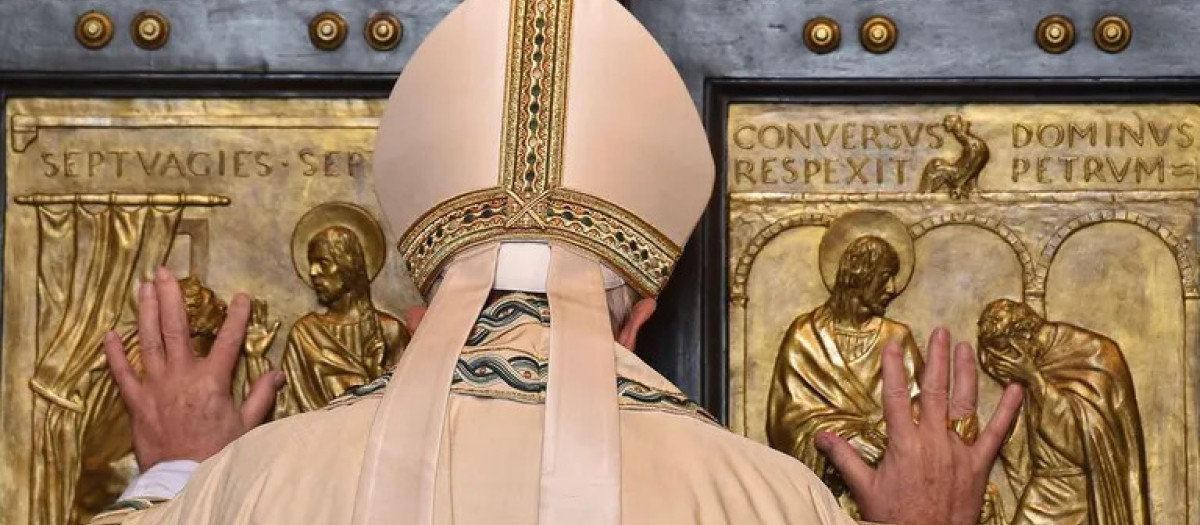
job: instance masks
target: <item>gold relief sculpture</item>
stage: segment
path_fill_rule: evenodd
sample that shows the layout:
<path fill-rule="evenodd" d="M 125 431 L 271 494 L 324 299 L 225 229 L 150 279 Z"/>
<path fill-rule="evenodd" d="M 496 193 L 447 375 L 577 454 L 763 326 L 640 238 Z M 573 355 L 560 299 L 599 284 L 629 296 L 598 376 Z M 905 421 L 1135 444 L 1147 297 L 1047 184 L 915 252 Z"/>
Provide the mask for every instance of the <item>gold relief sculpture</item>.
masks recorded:
<path fill-rule="evenodd" d="M 24 202 L 41 202 L 44 254 L 56 256 L 42 262 L 39 280 L 67 292 L 67 303 L 54 304 L 54 289 L 43 296 L 51 301 L 42 312 L 46 326 L 57 326 L 29 387 L 43 402 L 35 402 L 35 420 L 41 420 L 41 429 L 35 428 L 32 478 L 34 522 L 49 525 L 83 523 L 112 503 L 135 472 L 128 415 L 115 384 L 107 370 L 99 336 L 111 328 L 118 331 L 125 343 L 134 371 L 141 372 L 140 346 L 132 313 L 132 282 L 139 267 L 146 271 L 165 256 L 171 232 L 178 223 L 181 206 L 164 211 L 147 207 L 130 209 L 110 206 L 96 210 L 83 209 L 78 202 L 90 199 L 80 195 L 55 197 L 46 195 L 17 199 Z M 193 276 L 180 280 L 195 354 L 206 356 L 226 315 L 226 303 Z M 85 256 L 57 258 L 63 252 L 70 254 L 79 242 L 79 230 L 91 229 L 93 249 Z M 221 200 L 197 196 L 192 199 L 167 196 L 129 196 L 120 200 L 174 200 L 182 204 Z M 261 346 L 261 336 L 271 337 L 269 331 L 257 330 L 246 339 L 247 348 Z M 81 290 L 73 290 L 72 273 L 84 271 L 89 279 Z M 63 357 L 64 340 L 73 335 L 80 344 L 72 355 Z M 250 385 L 234 382 L 234 392 L 245 392 Z M 105 284 L 107 271 L 119 279 Z M 84 295 L 70 302 L 70 293 Z M 51 312 L 66 309 L 59 316 Z"/>
<path fill-rule="evenodd" d="M 853 515 L 858 510 L 837 470 L 814 445 L 817 432 L 832 432 L 847 440 L 871 466 L 877 466 L 888 448 L 882 405 L 882 350 L 891 341 L 903 345 L 914 419 L 918 415 L 919 376 L 923 367 L 922 357 L 907 325 L 885 317 L 888 306 L 909 282 L 915 262 L 912 238 L 907 228 L 890 214 L 870 210 L 847 213 L 831 224 L 820 243 L 820 271 L 831 297 L 820 307 L 793 320 L 778 350 L 768 402 L 766 424 L 769 445 L 802 461 L 816 472 Z M 993 485 L 989 487 L 980 524 L 1004 523 L 1003 505 Z M 971 442 L 978 430 L 974 418 L 963 418 L 967 425 L 955 425 L 955 431 Z"/>
<path fill-rule="evenodd" d="M 990 151 L 985 141 L 970 131 L 970 123 L 956 113 L 945 117 L 941 126 L 961 145 L 961 151 L 957 159 L 950 161 L 940 158 L 931 160 L 926 164 L 922 173 L 918 191 L 922 193 L 945 191 L 954 199 L 966 198 L 974 191 L 980 174 L 990 158 Z"/>
<path fill-rule="evenodd" d="M 983 501 L 979 523 L 981 525 L 1008 525 L 1002 499 L 995 484 L 989 483 L 986 488 Z"/>
<path fill-rule="evenodd" d="M 871 212 L 851 213 L 834 223 L 821 241 L 821 273 L 831 296 L 825 304 L 794 319 L 780 344 L 770 393 L 766 425 L 770 445 L 807 463 L 840 497 L 847 491 L 837 471 L 815 447 L 817 432 L 828 431 L 847 439 L 870 465 L 876 465 L 882 457 L 887 445 L 882 405 L 882 349 L 893 341 L 903 345 L 911 395 L 918 394 L 917 376 L 922 366 L 922 358 L 907 326 L 885 317 L 887 306 L 905 286 L 913 268 L 912 242 L 907 229 L 890 215 Z"/>
<path fill-rule="evenodd" d="M 979 320 L 979 360 L 983 371 L 1002 384 L 1018 382 L 1026 386 L 1026 401 L 1016 427 L 1001 456 L 1011 484 L 1019 496 L 1013 524 L 1067 523 L 1148 525 L 1152 521 L 1145 501 L 1148 494 L 1142 425 L 1131 375 L 1122 352 L 1113 340 L 1071 324 L 1047 322 L 1029 305 L 1002 298 L 987 305 Z"/>
<path fill-rule="evenodd" d="M 294 328 L 290 338 L 278 337 L 281 324 L 304 318 L 317 302 L 304 286 L 309 280 L 309 243 L 314 261 L 328 259 L 317 294 L 352 308 L 329 308 L 353 316 L 372 310 L 362 319 L 376 319 L 376 333 L 362 328 L 362 342 L 345 345 L 381 356 L 398 355 L 405 340 L 402 326 L 386 313 L 420 301 L 401 263 L 382 257 L 389 243 L 371 216 L 378 213 L 376 201 L 356 202 L 360 195 L 371 195 L 370 152 L 382 100 L 155 99 L 99 100 L 8 98 L 5 105 L 6 193 L 15 196 L 5 210 L 3 345 L 0 349 L 0 421 L 0 525 L 76 525 L 112 502 L 136 473 L 125 410 L 106 368 L 101 335 L 113 329 L 123 338 L 135 369 L 141 369 L 135 317 L 137 284 L 164 264 L 180 276 L 195 350 L 205 354 L 225 316 L 225 300 L 238 291 L 253 296 L 250 324 L 232 386 L 234 398 L 243 399 L 251 381 L 284 362 L 285 347 L 303 331 Z M 299 223 L 310 224 L 298 252 L 302 281 L 296 279 L 288 239 Z M 304 370 L 292 365 L 293 376 L 327 377 L 329 369 Z M 367 296 L 361 293 L 364 271 L 367 281 L 378 276 Z M 326 222 L 301 219 L 316 207 Z M 391 357 L 372 359 L 371 376 Z M 347 220 L 353 210 L 369 222 Z"/>
<path fill-rule="evenodd" d="M 271 369 L 271 363 L 267 355 L 274 342 L 281 323 L 279 320 L 269 320 L 268 315 L 268 306 L 266 302 L 258 299 L 252 299 L 251 306 L 251 317 L 247 327 L 243 349 L 243 355 L 237 364 L 234 374 L 234 399 L 239 404 L 248 396 L 252 383 Z"/>
<path fill-rule="evenodd" d="M 313 290 L 324 311 L 308 313 L 295 322 L 288 336 L 282 367 L 288 380 L 276 409 L 277 418 L 320 408 L 349 388 L 371 382 L 392 366 L 399 357 L 399 349 L 409 341 L 409 330 L 397 318 L 376 308 L 371 299 L 371 283 L 381 268 L 386 254 L 386 245 L 381 227 L 365 210 L 347 203 L 327 203 L 310 210 L 297 224 L 292 240 L 293 260 L 298 274 Z"/>
<path fill-rule="evenodd" d="M 169 207 L 119 205 L 115 196 L 109 196 L 109 203 L 89 207 L 84 204 L 98 196 L 41 194 L 16 199 L 20 202 L 36 205 L 40 249 L 36 269 L 38 283 L 35 364 L 28 385 L 33 394 L 31 479 L 35 523 L 50 525 L 76 523 L 98 509 L 97 504 L 110 494 L 111 485 L 104 471 L 120 467 L 113 464 L 129 451 L 119 443 L 128 443 L 127 427 L 114 430 L 109 425 L 121 419 L 123 408 L 106 368 L 100 338 L 109 330 L 119 330 L 127 341 L 133 338 L 132 282 L 164 260 L 184 207 L 221 201 L 207 196 L 160 196 L 159 201 L 172 201 Z"/>
<path fill-rule="evenodd" d="M 979 419 L 986 420 L 1009 380 L 1027 384 L 1026 405 L 992 473 L 979 523 L 990 524 L 1200 523 L 1200 422 L 1195 379 L 1200 373 L 1200 289 L 1197 285 L 1196 233 L 1200 207 L 1200 106 L 1192 104 L 972 104 L 854 105 L 732 103 L 726 133 L 729 270 L 729 407 L 731 429 L 801 458 L 837 491 L 842 489 L 823 457 L 806 443 L 818 428 L 845 435 L 869 461 L 877 457 L 883 429 L 851 424 L 862 412 L 846 392 L 874 378 L 848 376 L 862 329 L 839 333 L 833 320 L 820 338 L 821 318 L 831 319 L 839 282 L 829 276 L 842 264 L 827 248 L 835 237 L 892 248 L 900 262 L 895 294 L 875 316 L 905 328 L 921 341 L 937 326 L 947 326 L 957 340 L 979 342 Z M 846 237 L 846 224 L 886 215 L 909 237 L 858 231 Z M 955 142 L 962 146 L 959 156 L 944 158 Z M 808 416 L 790 416 L 787 411 L 813 410 Z"/>

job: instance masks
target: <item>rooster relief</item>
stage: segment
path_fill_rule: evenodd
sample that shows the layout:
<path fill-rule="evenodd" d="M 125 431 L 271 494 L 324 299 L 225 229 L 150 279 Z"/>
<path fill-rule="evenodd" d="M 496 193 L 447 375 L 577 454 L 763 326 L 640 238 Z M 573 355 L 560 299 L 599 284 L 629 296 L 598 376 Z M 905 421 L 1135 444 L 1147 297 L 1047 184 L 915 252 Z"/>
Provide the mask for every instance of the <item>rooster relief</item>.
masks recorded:
<path fill-rule="evenodd" d="M 961 145 L 960 155 L 954 160 L 937 158 L 930 161 L 924 166 L 918 190 L 921 193 L 934 193 L 946 191 L 953 199 L 965 199 L 976 189 L 978 179 L 990 156 L 989 149 L 983 139 L 971 133 L 969 122 L 963 119 L 961 115 L 951 114 L 944 118 L 942 125 Z"/>

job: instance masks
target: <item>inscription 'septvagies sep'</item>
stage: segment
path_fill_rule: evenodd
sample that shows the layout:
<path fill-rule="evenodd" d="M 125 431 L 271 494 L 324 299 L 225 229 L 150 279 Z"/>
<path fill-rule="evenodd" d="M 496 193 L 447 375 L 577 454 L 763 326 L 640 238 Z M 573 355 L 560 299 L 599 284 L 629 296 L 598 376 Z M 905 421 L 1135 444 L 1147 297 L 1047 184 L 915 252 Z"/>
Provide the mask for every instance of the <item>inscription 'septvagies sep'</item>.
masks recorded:
<path fill-rule="evenodd" d="M 1026 404 L 994 470 L 980 524 L 1119 524 L 1186 523 L 1198 509 L 1194 378 L 1200 349 L 1194 239 L 1200 204 L 1200 106 L 1182 105 L 772 105 L 736 104 L 730 107 L 726 139 L 730 291 L 730 408 L 733 428 L 808 463 L 838 492 L 842 482 L 810 443 L 819 429 L 844 435 L 871 462 L 887 451 L 880 405 L 879 352 L 889 340 L 905 344 L 911 376 L 923 361 L 917 345 L 938 325 L 948 325 L 955 337 L 975 344 L 980 371 L 981 417 L 989 415 L 1004 384 L 1016 381 L 1027 386 Z"/>
<path fill-rule="evenodd" d="M 116 499 L 135 470 L 126 413 L 105 364 L 100 341 L 109 329 L 123 334 L 135 368 L 139 366 L 135 316 L 136 285 L 164 263 L 181 278 L 196 352 L 206 352 L 226 314 L 226 301 L 239 290 L 254 295 L 253 315 L 233 385 L 234 397 L 244 396 L 250 382 L 270 368 L 283 368 L 290 378 L 275 418 L 306 411 L 351 387 L 377 378 L 402 349 L 408 330 L 391 314 L 418 298 L 397 258 L 386 258 L 390 243 L 380 224 L 370 176 L 371 146 L 382 104 L 359 100 L 118 100 L 10 99 L 7 104 L 6 186 L 11 199 L 5 215 L 3 375 L 0 408 L 6 439 L 0 447 L 0 523 L 66 525 L 81 523 Z"/>

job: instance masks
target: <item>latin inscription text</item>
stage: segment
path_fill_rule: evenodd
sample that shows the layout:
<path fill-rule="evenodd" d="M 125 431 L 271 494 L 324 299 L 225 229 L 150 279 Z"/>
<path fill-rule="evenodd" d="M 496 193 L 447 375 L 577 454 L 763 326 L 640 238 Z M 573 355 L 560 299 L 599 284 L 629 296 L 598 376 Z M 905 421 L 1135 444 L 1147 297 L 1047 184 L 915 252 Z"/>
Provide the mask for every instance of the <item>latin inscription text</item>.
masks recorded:
<path fill-rule="evenodd" d="M 137 150 L 133 149 L 81 150 L 70 149 L 41 152 L 41 175 L 48 178 L 200 177 L 263 178 L 286 176 L 325 177 L 363 177 L 368 167 L 370 152 L 360 151 L 325 151 L 315 148 L 302 148 L 290 154 L 257 150 Z"/>

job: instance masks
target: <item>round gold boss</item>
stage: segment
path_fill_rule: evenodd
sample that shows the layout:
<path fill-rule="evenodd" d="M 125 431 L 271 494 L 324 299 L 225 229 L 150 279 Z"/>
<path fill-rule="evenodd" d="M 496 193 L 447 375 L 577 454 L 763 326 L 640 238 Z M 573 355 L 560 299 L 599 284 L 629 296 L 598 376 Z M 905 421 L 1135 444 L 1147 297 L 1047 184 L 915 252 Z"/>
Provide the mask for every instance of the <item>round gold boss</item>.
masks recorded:
<path fill-rule="evenodd" d="M 1132 36 L 1132 29 L 1129 23 L 1125 18 L 1115 15 L 1109 15 L 1098 20 L 1094 28 L 1094 40 L 1097 46 L 1102 50 L 1109 53 L 1117 53 L 1122 51 L 1130 44 Z"/>
<path fill-rule="evenodd" d="M 75 28 L 75 37 L 80 44 L 89 49 L 98 49 L 107 45 L 112 39 L 114 32 L 113 22 L 109 16 L 97 11 L 88 11 L 78 17 Z"/>
<path fill-rule="evenodd" d="M 397 17 L 390 13 L 377 13 L 367 21 L 364 31 L 364 37 L 372 48 L 379 51 L 386 51 L 395 48 L 403 38 L 403 25 Z"/>
<path fill-rule="evenodd" d="M 837 22 L 830 18 L 826 17 L 816 17 L 808 21 L 804 27 L 804 40 L 807 47 L 812 51 L 816 53 L 827 53 L 836 49 L 840 44 L 841 36 L 840 31 L 840 27 Z"/>
<path fill-rule="evenodd" d="M 314 16 L 309 23 L 309 34 L 311 43 L 319 49 L 330 51 L 339 48 L 344 42 L 347 36 L 347 25 L 345 19 L 339 14 L 327 11 Z"/>
<path fill-rule="evenodd" d="M 898 30 L 896 25 L 890 18 L 883 16 L 873 16 L 865 21 L 861 27 L 860 38 L 862 44 L 867 51 L 878 54 L 890 51 L 896 43 L 898 36 Z"/>
<path fill-rule="evenodd" d="M 1051 15 L 1044 18 L 1038 23 L 1035 33 L 1035 37 L 1038 44 L 1045 52 L 1057 54 L 1063 53 L 1072 47 L 1075 41 L 1075 31 L 1073 22 L 1064 15 Z"/>
<path fill-rule="evenodd" d="M 142 11 L 135 16 L 131 24 L 131 36 L 135 44 L 144 49 L 151 50 L 160 48 L 168 42 L 170 31 L 170 23 L 162 14 L 152 11 Z"/>

